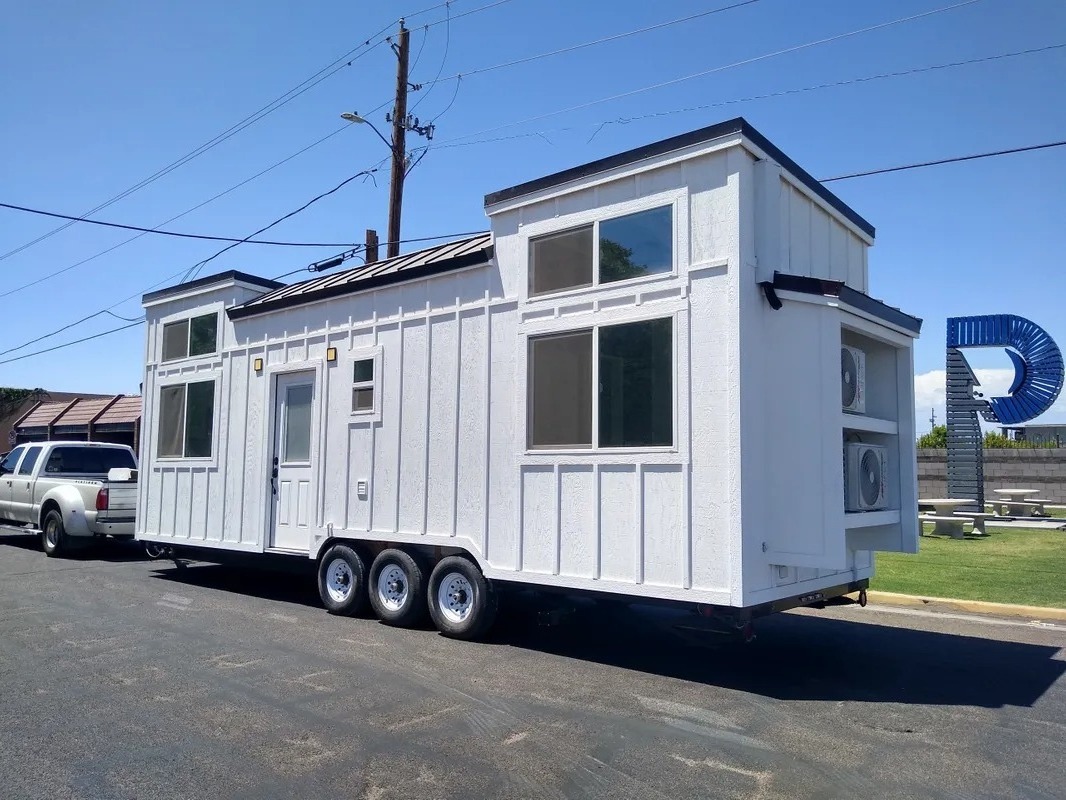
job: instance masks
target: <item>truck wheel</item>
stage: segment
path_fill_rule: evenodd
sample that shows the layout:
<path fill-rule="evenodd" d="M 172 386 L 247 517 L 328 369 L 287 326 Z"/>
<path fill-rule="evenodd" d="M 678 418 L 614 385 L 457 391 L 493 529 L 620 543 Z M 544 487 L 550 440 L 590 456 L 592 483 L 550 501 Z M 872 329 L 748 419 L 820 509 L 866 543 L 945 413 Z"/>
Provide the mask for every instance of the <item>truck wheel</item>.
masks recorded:
<path fill-rule="evenodd" d="M 386 549 L 375 558 L 370 571 L 368 591 L 370 603 L 379 619 L 386 624 L 401 627 L 409 627 L 421 621 L 425 613 L 425 581 L 423 569 L 412 556 L 400 549 Z"/>
<path fill-rule="evenodd" d="M 325 607 L 332 614 L 351 616 L 359 614 L 366 605 L 366 587 L 364 562 L 358 553 L 347 545 L 338 544 L 331 547 L 320 560 L 318 574 L 318 584 L 320 596 Z"/>
<path fill-rule="evenodd" d="M 41 534 L 42 549 L 48 557 L 57 557 L 64 554 L 68 544 L 62 517 L 58 510 L 52 509 L 46 514 Z"/>
<path fill-rule="evenodd" d="M 431 575 L 428 590 L 428 606 L 432 620 L 440 633 L 450 638 L 472 640 L 480 637 L 486 633 L 495 619 L 497 608 L 497 598 L 494 589 L 475 564 L 462 556 L 449 556 L 438 562 Z"/>

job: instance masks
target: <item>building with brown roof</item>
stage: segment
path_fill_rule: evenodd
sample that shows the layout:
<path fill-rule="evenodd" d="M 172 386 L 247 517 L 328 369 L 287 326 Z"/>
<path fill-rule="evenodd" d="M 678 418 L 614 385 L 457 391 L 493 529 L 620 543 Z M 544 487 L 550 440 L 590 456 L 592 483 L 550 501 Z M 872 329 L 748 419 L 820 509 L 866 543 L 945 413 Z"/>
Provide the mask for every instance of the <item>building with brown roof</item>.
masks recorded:
<path fill-rule="evenodd" d="M 138 452 L 140 437 L 141 396 L 114 395 L 110 396 L 73 396 L 69 399 L 56 400 L 53 394 L 50 399 L 37 402 L 14 423 L 9 441 L 11 445 L 35 441 L 62 440 L 107 442 L 128 445 Z"/>

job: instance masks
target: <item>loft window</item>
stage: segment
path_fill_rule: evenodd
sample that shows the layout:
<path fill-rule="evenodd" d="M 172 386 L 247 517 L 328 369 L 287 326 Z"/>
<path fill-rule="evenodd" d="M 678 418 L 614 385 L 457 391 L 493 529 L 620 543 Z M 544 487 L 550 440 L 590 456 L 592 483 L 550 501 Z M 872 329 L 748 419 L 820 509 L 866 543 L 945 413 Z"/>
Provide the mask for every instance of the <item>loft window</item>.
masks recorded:
<path fill-rule="evenodd" d="M 352 406 L 353 413 L 372 413 L 375 409 L 374 395 L 375 391 L 374 377 L 375 367 L 375 360 L 371 358 L 354 360 L 353 373 Z"/>
<path fill-rule="evenodd" d="M 158 446 L 158 457 L 163 458 L 209 458 L 212 454 L 215 381 L 201 381 L 185 384 L 169 385 L 162 388 L 160 392 Z"/>
<path fill-rule="evenodd" d="M 668 446 L 673 444 L 673 326 L 670 318 L 599 327 L 595 329 L 540 336 L 529 339 L 528 376 L 528 445 L 530 449 L 563 449 Z M 598 424 L 594 437 L 593 402 L 597 402 Z M 593 377 L 594 353 L 599 376 Z M 598 392 L 593 393 L 594 381 L 598 384 Z"/>
<path fill-rule="evenodd" d="M 603 284 L 671 271 L 673 267 L 673 206 L 664 206 L 597 222 L 581 227 L 532 239 L 530 244 L 529 295 L 533 296 Z"/>
<path fill-rule="evenodd" d="M 174 322 L 163 324 L 163 335 L 162 358 L 163 362 L 215 353 L 217 349 L 217 337 L 218 317 L 217 312 Z"/>

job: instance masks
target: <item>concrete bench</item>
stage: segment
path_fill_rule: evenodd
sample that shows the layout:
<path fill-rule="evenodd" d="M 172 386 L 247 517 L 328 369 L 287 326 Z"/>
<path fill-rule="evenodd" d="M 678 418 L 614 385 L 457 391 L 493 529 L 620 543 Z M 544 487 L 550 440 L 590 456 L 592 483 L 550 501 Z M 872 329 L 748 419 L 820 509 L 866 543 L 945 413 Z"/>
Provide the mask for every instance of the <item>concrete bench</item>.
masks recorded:
<path fill-rule="evenodd" d="M 995 518 L 996 514 L 992 513 L 978 512 L 958 511 L 956 515 L 973 520 L 973 532 L 976 534 L 986 535 L 985 520 L 989 518 Z"/>
<path fill-rule="evenodd" d="M 964 516 L 958 515 L 947 516 L 926 514 L 917 516 L 921 526 L 926 522 L 934 522 L 933 534 L 946 535 L 956 538 L 963 538 L 966 532 L 965 525 L 969 524 L 973 530 L 973 521 Z M 922 533 L 924 534 L 924 527 Z"/>
<path fill-rule="evenodd" d="M 997 511 L 999 516 L 1008 517 L 1024 517 L 1032 514 L 1037 505 L 1028 501 L 1012 500 L 1006 501 L 996 501 L 993 505 L 993 509 Z"/>
<path fill-rule="evenodd" d="M 1046 506 L 1050 501 L 1042 498 L 1030 497 L 1026 497 L 1024 502 L 1033 506 L 1032 513 L 1039 516 L 1047 516 Z"/>

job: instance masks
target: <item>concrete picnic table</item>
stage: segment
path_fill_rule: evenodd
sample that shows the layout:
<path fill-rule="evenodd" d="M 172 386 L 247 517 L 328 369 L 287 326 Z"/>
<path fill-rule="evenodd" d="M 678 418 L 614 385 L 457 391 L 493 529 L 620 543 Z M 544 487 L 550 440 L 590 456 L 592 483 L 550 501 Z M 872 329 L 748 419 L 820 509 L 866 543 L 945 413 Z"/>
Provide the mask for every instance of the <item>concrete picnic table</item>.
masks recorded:
<path fill-rule="evenodd" d="M 924 499 L 918 501 L 920 505 L 931 505 L 935 508 L 934 517 L 930 519 L 934 524 L 933 534 L 949 535 L 955 538 L 961 538 L 964 534 L 963 524 L 970 520 L 963 516 L 955 516 L 955 509 L 962 506 L 973 505 L 975 501 L 965 498 L 942 498 Z"/>
<path fill-rule="evenodd" d="M 1029 508 L 1029 504 L 1022 502 L 1026 496 L 1036 496 L 1040 491 L 1036 489 L 994 489 L 996 493 L 1005 496 L 1001 503 L 1007 507 L 1006 516 L 1028 516 Z"/>

